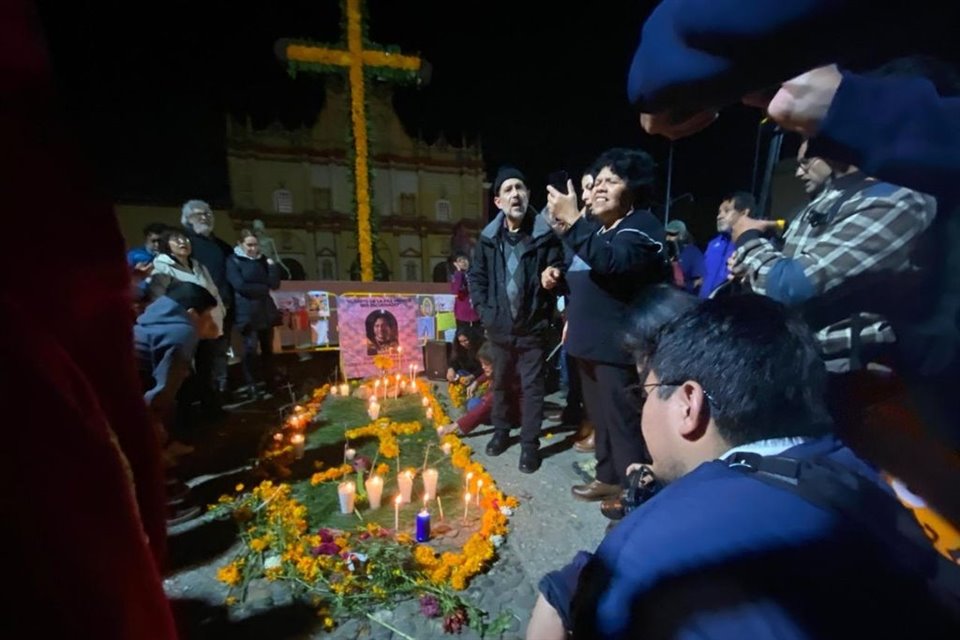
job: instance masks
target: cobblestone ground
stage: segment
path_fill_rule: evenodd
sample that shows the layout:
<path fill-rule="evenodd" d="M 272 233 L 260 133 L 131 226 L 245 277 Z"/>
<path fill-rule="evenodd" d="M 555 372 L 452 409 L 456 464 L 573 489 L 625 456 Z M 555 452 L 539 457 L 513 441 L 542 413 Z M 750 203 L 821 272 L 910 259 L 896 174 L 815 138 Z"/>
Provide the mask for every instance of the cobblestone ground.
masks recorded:
<path fill-rule="evenodd" d="M 570 497 L 569 486 L 582 481 L 574 465 L 590 458 L 570 449 L 569 431 L 554 433 L 555 422 L 546 421 L 541 445 L 545 458 L 542 468 L 532 476 L 518 472 L 519 445 L 514 445 L 499 457 L 490 458 L 483 452 L 491 431 L 482 428 L 466 439 L 505 493 L 517 496 L 522 505 L 511 519 L 509 536 L 490 572 L 476 577 L 466 592 L 467 597 L 493 616 L 507 610 L 512 612 L 512 625 L 502 638 L 522 638 L 536 595 L 536 585 L 542 574 L 571 558 L 578 549 L 594 549 L 602 537 L 606 522 L 596 504 L 577 502 Z M 253 583 L 244 604 L 228 608 L 222 605 L 227 589 L 215 579 L 216 569 L 232 557 L 238 543 L 232 523 L 213 521 L 203 517 L 171 529 L 171 568 L 164 587 L 174 606 L 183 638 L 286 638 L 379 639 L 411 637 L 419 640 L 443 636 L 439 621 L 422 617 L 417 602 L 406 602 L 390 610 L 369 612 L 384 625 L 369 619 L 348 620 L 332 632 L 321 631 L 314 611 L 295 601 L 281 584 Z M 250 461 L 264 432 L 277 422 L 280 399 L 237 407 L 223 425 L 195 434 L 196 452 L 181 461 L 179 474 L 190 485 L 195 499 L 202 504 L 212 502 L 239 482 L 251 482 Z M 476 638 L 473 632 L 466 628 L 459 638 Z M 562 396 L 550 396 L 549 400 L 562 403 Z"/>

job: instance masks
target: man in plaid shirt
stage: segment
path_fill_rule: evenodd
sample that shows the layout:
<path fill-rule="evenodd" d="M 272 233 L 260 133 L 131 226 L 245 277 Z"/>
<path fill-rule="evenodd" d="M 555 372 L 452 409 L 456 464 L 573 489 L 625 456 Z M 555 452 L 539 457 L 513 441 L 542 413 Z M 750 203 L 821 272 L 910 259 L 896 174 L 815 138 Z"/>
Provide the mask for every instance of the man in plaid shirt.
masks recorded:
<path fill-rule="evenodd" d="M 799 149 L 797 176 L 805 182 L 808 192 L 815 193 L 822 182 L 823 189 L 795 218 L 784 233 L 784 247 L 780 251 L 756 229 L 747 230 L 735 239 L 738 247 L 730 259 L 732 277 L 740 278 L 754 291 L 791 306 L 799 305 L 822 296 L 853 279 L 875 274 L 900 274 L 918 270 L 912 256 L 919 237 L 932 224 L 936 211 L 936 201 L 931 197 L 912 190 L 869 178 L 855 167 L 805 155 L 807 146 L 805 141 Z M 860 355 L 894 342 L 896 337 L 890 324 L 883 316 L 864 310 L 821 328 L 816 333 L 822 356 L 830 371 L 841 372 L 858 368 Z"/>

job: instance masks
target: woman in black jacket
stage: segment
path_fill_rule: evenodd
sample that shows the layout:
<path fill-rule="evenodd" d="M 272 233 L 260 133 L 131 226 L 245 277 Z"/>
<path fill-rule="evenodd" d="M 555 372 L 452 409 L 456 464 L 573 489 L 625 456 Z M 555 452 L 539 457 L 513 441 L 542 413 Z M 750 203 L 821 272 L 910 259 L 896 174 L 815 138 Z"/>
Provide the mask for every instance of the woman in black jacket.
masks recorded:
<path fill-rule="evenodd" d="M 273 347 L 273 327 L 280 323 L 280 314 L 269 292 L 278 288 L 280 284 L 280 269 L 272 260 L 261 254 L 258 238 L 251 230 L 243 229 L 233 255 L 228 258 L 226 268 L 228 279 L 235 292 L 236 326 L 243 337 L 244 348 L 243 371 L 250 393 L 255 396 L 258 378 L 266 384 L 268 389 L 274 385 L 272 361 Z M 260 353 L 258 358 L 258 344 Z"/>
<path fill-rule="evenodd" d="M 548 206 L 553 217 L 563 223 L 562 236 L 570 261 L 564 274 L 558 269 L 546 269 L 541 282 L 546 289 L 556 287 L 563 278 L 570 292 L 565 346 L 568 353 L 576 359 L 581 379 L 584 406 L 595 427 L 596 481 L 571 489 L 576 498 L 593 501 L 618 496 L 629 464 L 648 461 L 640 429 L 639 414 L 623 390 L 639 381 L 632 357 L 622 346 L 628 311 L 635 298 L 647 287 L 667 280 L 664 226 L 647 210 L 655 175 L 653 159 L 639 150 L 611 149 L 602 154 L 593 165 L 594 182 L 590 214 L 581 217 L 571 182 L 566 194 L 548 186 Z"/>

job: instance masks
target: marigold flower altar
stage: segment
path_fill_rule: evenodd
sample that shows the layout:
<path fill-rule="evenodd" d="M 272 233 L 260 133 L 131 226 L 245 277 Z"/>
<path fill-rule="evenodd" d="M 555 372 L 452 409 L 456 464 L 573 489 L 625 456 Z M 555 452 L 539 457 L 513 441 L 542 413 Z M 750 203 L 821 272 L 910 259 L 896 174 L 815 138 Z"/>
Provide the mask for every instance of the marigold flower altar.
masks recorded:
<path fill-rule="evenodd" d="M 419 598 L 421 614 L 443 618 L 443 630 L 454 633 L 467 624 L 482 634 L 499 633 L 510 623 L 508 611 L 494 620 L 462 596 L 471 579 L 491 566 L 508 530 L 508 520 L 519 503 L 501 492 L 485 468 L 471 458 L 472 449 L 453 434 L 440 437 L 437 428 L 450 422 L 446 410 L 434 395 L 429 384 L 408 372 L 404 375 L 383 370 L 383 376 L 349 384 L 327 385 L 315 390 L 309 401 L 292 409 L 279 428 L 265 438 L 258 465 L 265 479 L 248 491 L 243 485 L 211 507 L 216 515 L 235 519 L 243 547 L 230 563 L 219 568 L 218 579 L 230 587 L 228 604 L 242 601 L 252 580 L 281 581 L 316 606 L 326 629 L 350 617 L 364 617 L 401 633 L 371 613 L 404 600 Z"/>

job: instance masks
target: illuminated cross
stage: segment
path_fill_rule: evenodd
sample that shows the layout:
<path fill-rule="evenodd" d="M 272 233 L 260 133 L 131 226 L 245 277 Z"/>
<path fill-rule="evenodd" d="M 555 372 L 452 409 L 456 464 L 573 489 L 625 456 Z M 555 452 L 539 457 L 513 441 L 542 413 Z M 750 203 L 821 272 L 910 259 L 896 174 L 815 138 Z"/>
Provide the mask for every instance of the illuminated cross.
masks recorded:
<path fill-rule="evenodd" d="M 346 16 L 346 48 L 335 48 L 306 43 L 283 41 L 279 42 L 282 57 L 291 63 L 292 69 L 327 73 L 347 70 L 349 80 L 354 158 L 354 175 L 361 274 L 361 281 L 373 281 L 373 243 L 371 225 L 371 208 L 369 187 L 368 136 L 365 97 L 365 71 L 369 69 L 394 80 L 411 82 L 418 79 L 422 61 L 419 57 L 392 53 L 369 43 L 365 49 L 363 38 L 363 14 L 360 0 L 342 0 L 341 7 Z"/>

